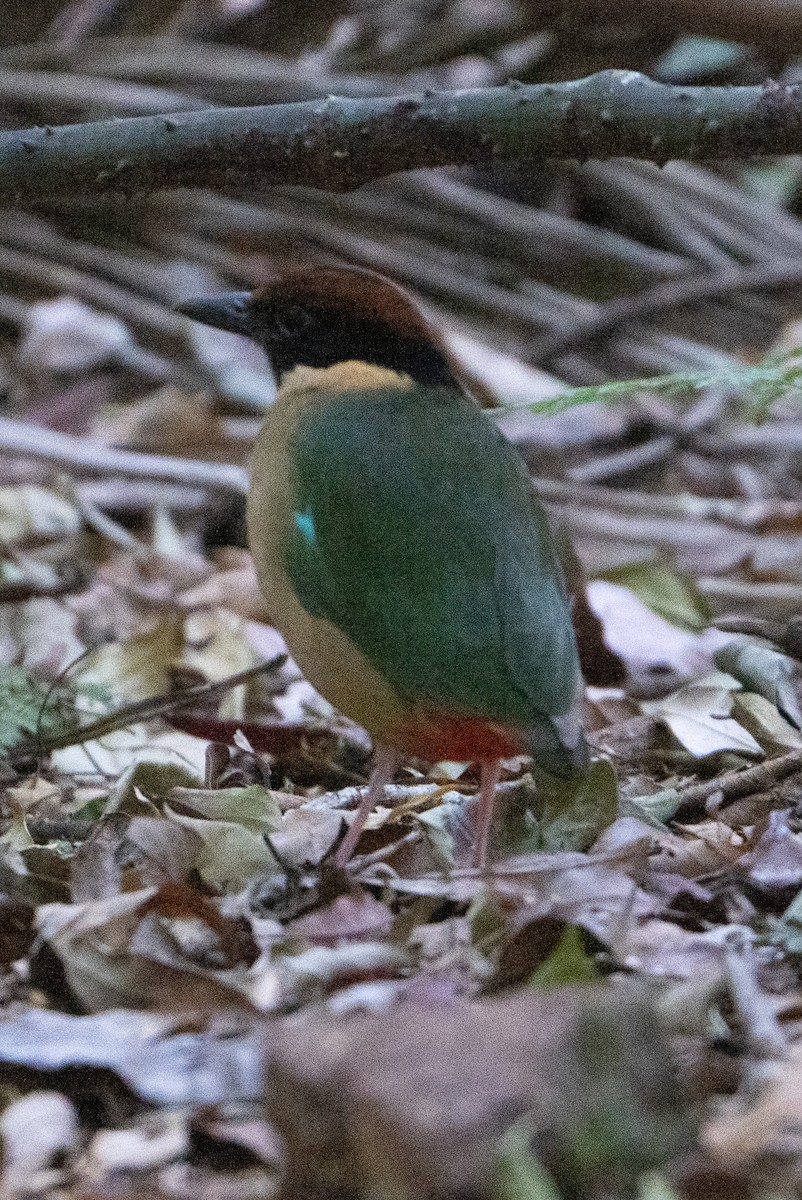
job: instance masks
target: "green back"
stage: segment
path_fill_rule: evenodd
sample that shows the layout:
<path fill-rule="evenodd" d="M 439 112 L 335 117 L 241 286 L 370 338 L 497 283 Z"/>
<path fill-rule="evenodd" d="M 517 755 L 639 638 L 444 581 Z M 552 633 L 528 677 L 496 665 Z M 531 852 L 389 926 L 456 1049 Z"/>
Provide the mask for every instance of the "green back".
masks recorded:
<path fill-rule="evenodd" d="M 575 701 L 580 678 L 575 642 L 562 577 L 544 515 L 517 454 L 472 402 L 450 390 L 415 387 L 411 389 L 334 394 L 302 417 L 290 451 L 297 471 L 293 534 L 286 553 L 289 575 L 305 609 L 338 625 L 400 694 L 444 712 L 474 714 L 532 731 L 546 718 L 566 713 Z"/>

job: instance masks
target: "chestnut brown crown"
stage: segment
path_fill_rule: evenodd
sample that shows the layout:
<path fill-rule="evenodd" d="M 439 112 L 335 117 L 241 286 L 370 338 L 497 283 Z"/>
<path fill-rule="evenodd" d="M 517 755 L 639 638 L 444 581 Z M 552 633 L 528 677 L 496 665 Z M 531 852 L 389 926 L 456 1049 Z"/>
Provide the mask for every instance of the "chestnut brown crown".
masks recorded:
<path fill-rule="evenodd" d="M 459 387 L 458 371 L 438 332 L 428 321 L 412 297 L 403 288 L 378 273 L 355 267 L 308 267 L 285 274 L 254 293 L 238 292 L 181 303 L 177 311 L 208 325 L 250 337 L 266 351 L 278 376 L 298 365 L 324 367 L 350 360 L 372 363 L 406 374 L 420 383 L 432 386 Z"/>

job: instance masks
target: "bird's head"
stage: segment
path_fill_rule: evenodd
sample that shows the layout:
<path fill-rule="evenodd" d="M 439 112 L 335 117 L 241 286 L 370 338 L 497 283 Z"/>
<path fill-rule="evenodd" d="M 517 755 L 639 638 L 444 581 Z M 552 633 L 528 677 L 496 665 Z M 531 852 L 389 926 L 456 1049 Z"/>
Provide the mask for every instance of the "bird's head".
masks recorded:
<path fill-rule="evenodd" d="M 388 368 L 429 386 L 457 387 L 458 369 L 438 332 L 434 329 L 412 297 L 403 288 L 378 273 L 361 268 L 320 266 L 296 270 L 283 275 L 254 293 L 238 292 L 181 303 L 177 311 L 208 325 L 250 337 L 265 350 L 278 377 L 297 366 L 328 367 L 346 361 L 357 361 Z"/>

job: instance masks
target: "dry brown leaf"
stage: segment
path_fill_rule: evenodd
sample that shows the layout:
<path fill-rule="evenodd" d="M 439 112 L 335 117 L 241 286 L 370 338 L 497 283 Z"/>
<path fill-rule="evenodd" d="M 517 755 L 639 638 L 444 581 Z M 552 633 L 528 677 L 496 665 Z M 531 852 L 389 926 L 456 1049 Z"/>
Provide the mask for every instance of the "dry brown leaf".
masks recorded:
<path fill-rule="evenodd" d="M 270 623 L 270 615 L 266 608 L 250 554 L 241 551 L 241 560 L 238 564 L 216 572 L 203 583 L 182 593 L 179 599 L 181 606 L 187 610 L 206 607 L 227 609 L 250 621 Z"/>
<path fill-rule="evenodd" d="M 737 1166 L 770 1156 L 787 1160 L 802 1152 L 802 1047 L 796 1046 L 791 1050 L 788 1062 L 775 1065 L 770 1079 L 751 1103 L 736 1099 L 732 1101 L 724 1114 L 710 1121 L 702 1132 L 701 1143 L 725 1164 Z"/>
<path fill-rule="evenodd" d="M 752 850 L 740 857 L 739 866 L 746 871 L 751 883 L 780 902 L 802 886 L 802 834 L 791 830 L 788 812 L 775 810 L 769 814 L 768 825 Z"/>
<path fill-rule="evenodd" d="M 207 457 L 213 453 L 215 446 L 225 444 L 222 422 L 211 409 L 208 396 L 201 393 L 188 393 L 172 384 L 157 390 L 132 403 L 105 410 L 96 417 L 90 431 L 92 437 L 104 444 L 161 454 Z"/>
<path fill-rule="evenodd" d="M 342 831 L 342 818 L 339 813 L 326 810 L 302 807 L 288 810 L 283 814 L 281 828 L 270 834 L 270 844 L 284 864 L 297 868 L 318 865 L 332 848 Z"/>

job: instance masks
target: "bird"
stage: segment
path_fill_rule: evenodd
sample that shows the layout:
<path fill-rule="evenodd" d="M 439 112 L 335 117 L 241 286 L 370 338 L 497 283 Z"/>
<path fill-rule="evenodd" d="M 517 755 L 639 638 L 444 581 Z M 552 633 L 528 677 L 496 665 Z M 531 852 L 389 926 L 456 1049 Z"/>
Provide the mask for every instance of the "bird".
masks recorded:
<path fill-rule="evenodd" d="M 524 753 L 553 775 L 579 778 L 588 766 L 588 752 L 579 714 L 583 683 L 565 581 L 548 523 L 521 457 L 488 417 L 441 333 L 408 290 L 377 272 L 356 266 L 298 265 L 286 270 L 255 292 L 235 292 L 183 302 L 177 311 L 206 325 L 248 336 L 267 353 L 277 380 L 276 398 L 267 411 L 252 453 L 247 504 L 248 540 L 268 612 L 303 674 L 332 705 L 366 729 L 374 744 L 374 763 L 366 792 L 333 858 L 337 867 L 348 867 L 369 814 L 383 796 L 403 757 L 477 763 L 481 769 L 472 865 L 487 866 L 501 760 Z"/>

